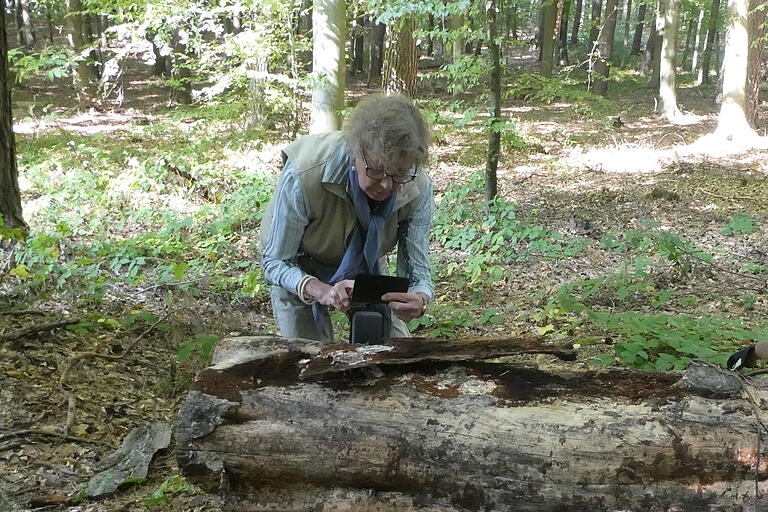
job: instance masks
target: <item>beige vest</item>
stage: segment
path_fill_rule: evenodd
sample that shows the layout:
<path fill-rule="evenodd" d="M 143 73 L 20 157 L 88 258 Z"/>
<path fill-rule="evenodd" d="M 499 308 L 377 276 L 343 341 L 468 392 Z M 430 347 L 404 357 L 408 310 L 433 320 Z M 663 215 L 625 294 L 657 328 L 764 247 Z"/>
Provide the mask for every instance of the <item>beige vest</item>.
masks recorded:
<path fill-rule="evenodd" d="M 340 131 L 321 134 L 305 136 L 286 147 L 283 152 L 284 161 L 291 160 L 299 180 L 309 220 L 305 230 L 300 249 L 306 262 L 306 256 L 325 266 L 336 268 L 340 262 L 347 247 L 347 241 L 357 222 L 352 202 L 346 190 L 348 181 L 347 169 L 346 144 Z M 385 224 L 382 236 L 381 256 L 392 250 L 397 242 L 397 231 L 401 221 L 405 220 L 412 212 L 414 202 L 429 179 L 424 173 L 419 173 L 415 180 L 401 186 L 395 198 L 395 211 Z M 275 213 L 273 199 L 267 208 L 261 224 L 261 241 L 263 250 Z"/>

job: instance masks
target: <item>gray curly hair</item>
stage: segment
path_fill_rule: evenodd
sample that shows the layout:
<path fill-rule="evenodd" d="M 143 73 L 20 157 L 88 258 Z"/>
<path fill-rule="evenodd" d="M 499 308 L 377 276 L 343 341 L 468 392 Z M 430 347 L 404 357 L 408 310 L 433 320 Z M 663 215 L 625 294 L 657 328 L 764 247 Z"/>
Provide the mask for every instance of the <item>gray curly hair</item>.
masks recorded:
<path fill-rule="evenodd" d="M 381 165 L 396 162 L 413 162 L 418 165 L 424 164 L 428 158 L 428 150 L 431 140 L 429 129 L 422 115 L 408 98 L 398 95 L 375 95 L 364 98 L 352 111 L 344 124 L 344 133 L 350 155 L 358 155 L 364 151 L 366 159 Z"/>

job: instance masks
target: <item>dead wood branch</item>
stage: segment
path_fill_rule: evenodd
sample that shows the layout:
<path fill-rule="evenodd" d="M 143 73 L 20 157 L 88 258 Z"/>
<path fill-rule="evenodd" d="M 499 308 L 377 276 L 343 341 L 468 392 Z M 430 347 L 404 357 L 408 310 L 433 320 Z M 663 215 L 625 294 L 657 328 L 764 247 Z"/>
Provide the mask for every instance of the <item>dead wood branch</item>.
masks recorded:
<path fill-rule="evenodd" d="M 179 414 L 176 454 L 183 475 L 207 490 L 227 496 L 236 511 L 272 510 L 303 511 L 332 502 L 336 511 L 355 512 L 514 510 L 523 512 L 645 510 L 740 510 L 768 490 L 768 469 L 758 456 L 768 387 L 757 381 L 743 382 L 740 376 L 700 363 L 683 372 L 647 372 L 619 369 L 547 371 L 488 359 L 492 343 L 469 339 L 463 352 L 456 341 L 415 339 L 411 354 L 406 352 L 406 340 L 393 340 L 393 346 L 326 347 L 308 340 L 256 337 L 220 341 L 211 366 L 199 374 Z M 366 370 L 375 364 L 382 370 L 377 374 Z M 302 371 L 312 371 L 312 379 L 301 378 Z"/>
<path fill-rule="evenodd" d="M 39 332 L 49 331 L 81 322 L 82 318 L 72 318 L 69 319 L 27 327 L 8 333 L 0 335 L 0 343 L 11 341 L 28 337 Z"/>

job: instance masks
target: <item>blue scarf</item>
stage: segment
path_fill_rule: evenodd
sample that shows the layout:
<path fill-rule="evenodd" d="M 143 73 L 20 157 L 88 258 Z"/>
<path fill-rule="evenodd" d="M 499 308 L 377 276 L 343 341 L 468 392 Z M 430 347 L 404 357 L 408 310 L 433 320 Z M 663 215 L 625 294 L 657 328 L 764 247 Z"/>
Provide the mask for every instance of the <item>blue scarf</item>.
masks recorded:
<path fill-rule="evenodd" d="M 357 219 L 357 224 L 350 237 L 348 245 L 337 270 L 329 280 L 329 284 L 334 284 L 346 279 L 353 278 L 359 273 L 381 274 L 378 263 L 380 253 L 382 236 L 384 225 L 394 211 L 395 201 L 395 193 L 383 201 L 376 204 L 372 210 L 367 196 L 360 186 L 357 173 L 350 159 L 348 171 L 348 191 L 351 197 Z M 321 307 L 315 302 L 313 312 L 316 324 L 323 330 L 328 338 L 330 333 L 326 331 L 329 324 L 327 307 Z"/>

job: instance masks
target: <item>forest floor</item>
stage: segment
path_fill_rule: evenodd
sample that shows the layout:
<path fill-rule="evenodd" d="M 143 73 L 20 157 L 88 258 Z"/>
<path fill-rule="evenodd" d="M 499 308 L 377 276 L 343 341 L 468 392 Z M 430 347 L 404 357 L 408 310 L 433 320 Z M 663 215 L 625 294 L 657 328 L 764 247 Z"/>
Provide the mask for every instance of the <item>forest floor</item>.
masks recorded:
<path fill-rule="evenodd" d="M 173 423 L 194 374 L 206 364 L 205 348 L 222 336 L 274 332 L 268 301 L 259 283 L 254 245 L 266 196 L 256 191 L 222 210 L 215 209 L 262 173 L 274 180 L 286 134 L 262 138 L 227 119 L 227 103 L 212 110 L 167 107 L 167 94 L 155 80 L 127 81 L 125 104 L 80 111 L 73 99 L 45 86 L 17 90 L 16 124 L 25 215 L 31 227 L 46 226 L 10 273 L 2 276 L 0 304 L 0 490 L 23 510 L 67 510 L 72 512 L 168 510 L 187 511 L 220 510 L 220 502 L 180 479 L 171 448 L 157 455 L 145 480 L 124 486 L 111 497 L 74 503 L 72 499 L 132 429 L 158 422 Z M 563 92 L 545 103 L 524 87 L 504 101 L 504 112 L 511 119 L 498 174 L 501 199 L 493 226 L 482 213 L 482 182 L 486 149 L 482 121 L 484 105 L 460 102 L 438 90 L 421 103 L 434 122 L 436 143 L 431 168 L 438 206 L 433 253 L 438 298 L 415 331 L 422 336 L 512 336 L 530 332 L 547 340 L 572 340 L 579 352 L 578 366 L 609 364 L 678 368 L 692 357 L 720 357 L 739 344 L 766 335 L 768 256 L 768 150 L 728 154 L 726 143 L 702 149 L 692 144 L 715 129 L 717 119 L 712 88 L 679 87 L 679 105 L 690 116 L 686 124 L 671 124 L 653 115 L 654 98 L 641 79 L 627 74 L 611 85 L 610 106 Z M 501 246 L 482 242 L 483 235 L 507 228 Z M 698 338 L 663 339 L 660 331 L 677 329 Z M 208 224 L 207 238 L 194 238 L 200 215 Z M 202 357 L 178 357 L 184 346 L 202 352 Z M 238 170 L 240 181 L 224 177 L 222 168 Z M 353 83 L 350 98 L 370 92 Z M 121 241 L 110 244 L 95 236 L 106 233 Z M 18 331 L 29 326 L 42 328 L 29 336 Z M 72 320 L 69 326 L 45 326 L 59 320 Z M 230 222 L 218 232 L 212 228 L 220 220 Z M 150 260 L 164 263 L 145 273 Z M 544 355 L 529 363 L 551 364 Z M 196 169 L 186 178 L 177 170 Z M 186 251 L 202 257 L 184 260 Z M 522 59 L 511 67 L 530 66 Z M 87 203 L 98 192 L 98 204 Z"/>

